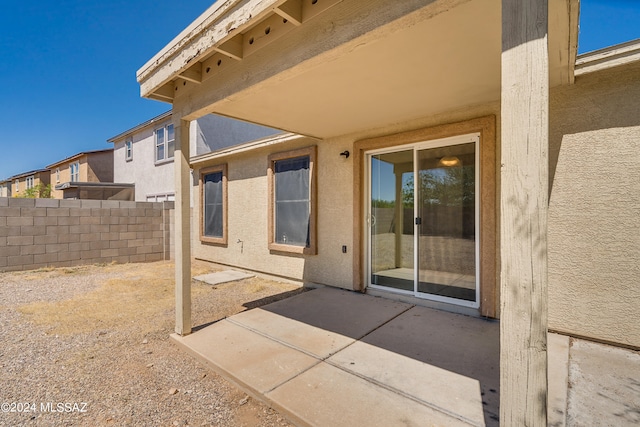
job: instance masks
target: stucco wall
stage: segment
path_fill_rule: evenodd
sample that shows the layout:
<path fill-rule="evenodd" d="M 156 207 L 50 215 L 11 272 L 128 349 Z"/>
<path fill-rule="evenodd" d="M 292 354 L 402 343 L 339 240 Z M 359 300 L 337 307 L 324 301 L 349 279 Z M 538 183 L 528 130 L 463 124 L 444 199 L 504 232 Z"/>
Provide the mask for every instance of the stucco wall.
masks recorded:
<path fill-rule="evenodd" d="M 132 135 L 133 145 L 132 160 L 126 161 L 125 140 L 119 141 L 114 144 L 113 168 L 114 172 L 114 182 L 121 183 L 135 183 L 135 201 L 146 201 L 148 197 L 158 195 L 175 194 L 173 171 L 174 166 L 173 159 L 155 163 L 155 129 L 162 127 L 171 122 L 170 118 L 143 129 Z"/>
<path fill-rule="evenodd" d="M 125 138 L 114 143 L 113 164 L 113 182 L 122 183 L 135 183 L 136 187 L 135 196 L 136 201 L 147 201 L 147 197 L 175 194 L 174 174 L 174 166 L 173 159 L 155 163 L 155 129 L 165 126 L 172 121 L 170 117 L 138 131 L 131 136 L 133 143 L 133 160 L 126 161 Z M 215 115 L 207 115 L 191 122 L 190 130 L 190 148 L 192 156 L 258 139 L 281 132 L 273 129 Z"/>
<path fill-rule="evenodd" d="M 63 190 L 56 190 L 54 186 L 71 181 L 70 165 L 75 162 L 79 162 L 79 182 L 88 182 L 88 168 L 86 155 L 58 164 L 51 169 L 50 177 L 50 181 L 52 185 L 52 198 L 59 199 L 63 199 Z M 60 169 L 60 179 L 58 183 L 57 178 L 56 170 Z"/>
<path fill-rule="evenodd" d="M 550 192 L 548 246 L 549 278 L 549 328 L 568 333 L 640 347 L 640 187 L 640 66 L 636 65 L 577 77 L 575 85 L 553 91 L 550 101 Z"/>
<path fill-rule="evenodd" d="M 227 162 L 228 168 L 228 247 L 200 243 L 199 238 L 199 198 L 194 196 L 194 256 L 221 263 L 310 282 L 322 283 L 352 289 L 351 243 L 352 239 L 352 163 L 338 154 L 345 149 L 350 149 L 350 145 L 342 141 L 324 141 L 319 143 L 311 138 L 251 151 L 212 162 L 204 167 Z M 270 252 L 268 248 L 268 205 L 267 158 L 269 154 L 316 145 L 318 146 L 317 164 L 318 196 L 317 224 L 318 228 L 317 255 L 301 255 Z M 342 253 L 342 245 L 347 245 L 347 254 Z M 193 193 L 198 195 L 196 186 Z M 194 172 L 199 177 L 199 169 Z"/>
<path fill-rule="evenodd" d="M 12 187 L 10 188 L 0 189 L 0 197 L 9 197 L 12 195 L 19 196 L 23 195 L 27 188 L 27 177 L 34 177 L 33 183 L 34 187 L 40 184 L 46 185 L 50 183 L 50 178 L 48 172 L 35 172 L 37 173 L 25 175 L 15 179 L 12 179 L 10 183 L 6 183 Z M 19 188 L 17 192 L 16 191 L 15 181 L 18 180 L 18 186 Z"/>
<path fill-rule="evenodd" d="M 423 118 L 381 129 L 372 129 L 367 132 L 319 141 L 308 139 L 274 145 L 222 158 L 203 164 L 202 168 L 223 163 L 228 164 L 228 247 L 200 243 L 199 238 L 199 203 L 198 188 L 194 186 L 193 256 L 224 264 L 306 281 L 351 289 L 354 285 L 354 227 L 360 227 L 361 223 L 353 218 L 354 208 L 353 189 L 354 182 L 353 167 L 353 156 L 346 159 L 339 154 L 345 150 L 353 151 L 354 141 L 373 136 L 388 135 L 408 130 L 465 120 L 492 114 L 499 116 L 499 103 L 493 103 L 435 116 Z M 306 147 L 317 144 L 318 215 L 317 219 L 318 239 L 318 255 L 299 255 L 271 253 L 268 248 L 268 184 L 266 174 L 269 154 Z M 342 245 L 347 245 L 347 254 L 342 253 Z M 195 169 L 194 177 L 199 177 L 199 170 Z"/>
<path fill-rule="evenodd" d="M 113 164 L 114 166 L 113 157 L 113 150 L 100 153 L 90 153 L 87 157 L 87 182 L 113 182 Z"/>

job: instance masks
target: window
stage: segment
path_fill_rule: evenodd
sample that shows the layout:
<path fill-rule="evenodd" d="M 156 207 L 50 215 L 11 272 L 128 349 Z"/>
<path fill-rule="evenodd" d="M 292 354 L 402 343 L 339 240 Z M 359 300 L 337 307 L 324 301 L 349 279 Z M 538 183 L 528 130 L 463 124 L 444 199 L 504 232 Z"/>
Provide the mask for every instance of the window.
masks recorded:
<path fill-rule="evenodd" d="M 200 240 L 204 242 L 225 245 L 227 244 L 227 165 L 223 164 L 201 170 L 200 175 Z"/>
<path fill-rule="evenodd" d="M 70 165 L 70 182 L 79 182 L 79 162 L 75 162 Z"/>
<path fill-rule="evenodd" d="M 58 167 L 56 170 L 56 183 L 60 183 L 60 170 Z"/>
<path fill-rule="evenodd" d="M 316 160 L 316 146 L 270 155 L 268 174 L 270 203 L 269 210 L 269 249 L 276 251 L 310 254 L 316 254 L 316 174 L 315 170 Z"/>
<path fill-rule="evenodd" d="M 173 124 L 169 124 L 162 128 L 156 129 L 155 134 L 156 144 L 155 161 L 157 162 L 173 158 L 174 157 L 175 143 L 174 127 Z"/>
<path fill-rule="evenodd" d="M 26 178 L 26 187 L 27 189 L 31 189 L 34 188 L 34 176 L 30 176 Z"/>
<path fill-rule="evenodd" d="M 18 193 L 19 191 L 19 180 L 16 179 L 14 182 L 15 188 L 15 192 Z"/>
<path fill-rule="evenodd" d="M 132 140 L 127 140 L 125 143 L 125 160 L 128 161 L 132 160 L 133 154 Z"/>

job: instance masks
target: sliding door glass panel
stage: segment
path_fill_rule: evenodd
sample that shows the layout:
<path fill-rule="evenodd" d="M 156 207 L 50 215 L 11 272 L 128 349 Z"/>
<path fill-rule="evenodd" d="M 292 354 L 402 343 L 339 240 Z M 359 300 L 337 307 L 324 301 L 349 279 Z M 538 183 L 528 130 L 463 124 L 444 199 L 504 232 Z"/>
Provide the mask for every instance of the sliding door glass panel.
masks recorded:
<path fill-rule="evenodd" d="M 476 302 L 476 196 L 475 143 L 462 144 L 417 151 L 417 172 L 418 216 L 421 220 L 418 239 L 418 293 L 427 294 Z"/>
<path fill-rule="evenodd" d="M 371 156 L 370 171 L 371 180 L 370 209 L 370 228 L 371 256 L 370 263 L 372 284 L 414 292 L 414 220 L 413 183 L 413 150 L 393 152 Z"/>

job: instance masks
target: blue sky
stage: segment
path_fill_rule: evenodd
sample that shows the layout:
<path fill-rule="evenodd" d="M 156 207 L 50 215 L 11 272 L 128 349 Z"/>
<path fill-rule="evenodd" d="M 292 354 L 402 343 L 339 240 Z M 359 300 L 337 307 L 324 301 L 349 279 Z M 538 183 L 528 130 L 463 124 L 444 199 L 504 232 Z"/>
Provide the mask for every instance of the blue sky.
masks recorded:
<path fill-rule="evenodd" d="M 212 4 L 212 0 L 171 1 L 167 0 L 112 0 L 101 2 L 81 0 L 34 0 L 6 2 L 0 15 L 0 80 L 3 84 L 0 100 L 0 115 L 3 124 L 0 136 L 0 179 L 45 166 L 79 152 L 111 147 L 105 140 L 169 109 L 171 105 L 140 98 L 135 73 L 148 60 Z M 579 52 L 586 52 L 640 37 L 640 0 L 582 0 Z"/>

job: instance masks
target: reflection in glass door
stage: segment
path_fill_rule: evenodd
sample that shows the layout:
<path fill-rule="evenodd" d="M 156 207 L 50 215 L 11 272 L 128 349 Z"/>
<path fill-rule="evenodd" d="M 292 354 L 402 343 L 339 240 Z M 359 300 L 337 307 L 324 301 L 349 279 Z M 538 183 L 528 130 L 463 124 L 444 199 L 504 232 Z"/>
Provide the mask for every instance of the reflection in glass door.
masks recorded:
<path fill-rule="evenodd" d="M 414 233 L 412 184 L 414 171 L 413 162 L 413 149 L 397 152 L 374 155 L 370 158 L 371 187 L 370 199 L 370 263 L 372 284 L 413 292 L 414 288 Z"/>
<path fill-rule="evenodd" d="M 418 277 L 417 292 L 420 293 L 474 302 L 477 298 L 476 291 L 476 168 L 475 143 L 466 143 L 417 151 L 417 191 L 418 197 L 417 215 L 419 219 L 418 234 Z"/>
<path fill-rule="evenodd" d="M 477 206 L 477 135 L 463 136 L 405 146 L 399 151 L 373 152 L 366 157 L 369 179 L 368 211 L 369 237 L 368 277 L 370 285 L 425 298 L 475 307 L 479 306 L 477 273 L 478 257 L 477 223 L 479 212 Z"/>

